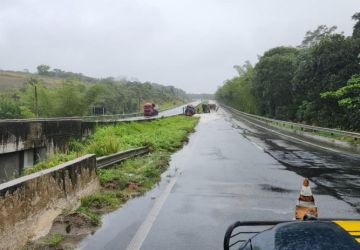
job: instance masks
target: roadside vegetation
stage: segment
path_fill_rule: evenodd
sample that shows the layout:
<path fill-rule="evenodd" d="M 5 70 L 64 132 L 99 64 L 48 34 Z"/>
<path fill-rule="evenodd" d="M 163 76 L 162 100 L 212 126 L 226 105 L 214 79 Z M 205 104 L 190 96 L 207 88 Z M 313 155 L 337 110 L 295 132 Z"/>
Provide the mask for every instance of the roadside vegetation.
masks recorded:
<path fill-rule="evenodd" d="M 54 235 L 49 236 L 46 241 L 46 243 L 50 246 L 55 246 L 59 244 L 64 238 L 62 235 L 58 234 L 54 234 Z"/>
<path fill-rule="evenodd" d="M 242 111 L 278 119 L 291 121 L 313 125 L 356 131 L 360 131 L 360 12 L 351 16 L 355 23 L 352 36 L 346 36 L 341 32 L 337 32 L 337 26 L 329 27 L 322 25 L 315 30 L 307 32 L 302 43 L 296 47 L 290 47 L 282 46 L 270 49 L 263 54 L 254 66 L 247 62 L 242 66 L 234 66 L 239 75 L 226 81 L 224 85 L 218 89 L 215 95 L 219 101 Z"/>
<path fill-rule="evenodd" d="M 119 79 L 111 78 L 99 79 L 88 77 L 78 73 L 66 72 L 59 69 L 55 69 L 51 70 L 50 66 L 44 65 L 39 65 L 37 74 L 18 72 L 14 72 L 0 71 L 0 119 L 26 118 L 45 117 L 63 117 L 80 116 L 98 114 L 124 114 L 142 112 L 142 105 L 147 101 L 152 101 L 158 105 L 162 109 L 169 108 L 187 102 L 188 98 L 185 92 L 172 86 L 165 86 L 148 82 L 130 81 L 126 79 Z"/>
<path fill-rule="evenodd" d="M 198 119 L 182 116 L 175 116 L 148 121 L 120 123 L 113 125 L 108 125 L 98 126 L 95 132 L 87 138 L 83 143 L 75 140 L 70 142 L 67 152 L 57 152 L 49 156 L 47 160 L 39 163 L 30 168 L 24 169 L 24 175 L 32 173 L 58 165 L 86 154 L 95 154 L 97 157 L 111 154 L 133 148 L 145 146 L 149 146 L 153 152 L 172 152 L 180 147 L 188 134 L 192 131 Z"/>
<path fill-rule="evenodd" d="M 100 169 L 98 172 L 102 189 L 98 192 L 82 199 L 81 201 L 81 205 L 76 211 L 82 213 L 90 217 L 95 225 L 99 225 L 101 220 L 101 215 L 118 207 L 129 199 L 140 195 L 153 187 L 160 179 L 161 173 L 165 171 L 168 165 L 172 151 L 156 151 L 144 156 L 142 156 L 127 160 L 122 163 L 107 169 Z"/>

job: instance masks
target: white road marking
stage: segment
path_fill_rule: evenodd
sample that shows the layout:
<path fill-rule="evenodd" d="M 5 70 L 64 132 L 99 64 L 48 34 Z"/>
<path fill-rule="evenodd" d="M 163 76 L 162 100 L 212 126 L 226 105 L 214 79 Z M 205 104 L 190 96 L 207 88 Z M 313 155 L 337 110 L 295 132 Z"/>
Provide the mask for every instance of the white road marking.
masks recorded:
<path fill-rule="evenodd" d="M 141 247 L 152 227 L 152 226 L 156 219 L 159 213 L 167 198 L 170 193 L 176 182 L 176 178 L 172 178 L 172 179 L 163 192 L 158 198 L 151 209 L 145 220 L 138 229 L 136 233 L 129 244 L 127 248 L 127 250 L 140 250 Z"/>
<path fill-rule="evenodd" d="M 256 143 L 251 141 L 251 143 L 257 147 L 260 151 L 264 151 L 264 149 Z"/>

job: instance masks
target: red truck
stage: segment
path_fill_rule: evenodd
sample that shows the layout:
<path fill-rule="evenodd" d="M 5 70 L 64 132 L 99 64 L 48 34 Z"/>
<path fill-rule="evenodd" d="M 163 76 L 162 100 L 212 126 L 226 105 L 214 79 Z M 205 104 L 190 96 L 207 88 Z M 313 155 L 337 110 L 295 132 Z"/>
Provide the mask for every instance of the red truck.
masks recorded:
<path fill-rule="evenodd" d="M 155 104 L 151 102 L 146 102 L 148 103 L 145 103 L 143 107 L 144 107 L 144 116 L 150 117 L 148 116 L 154 116 L 158 115 L 158 111 L 159 110 L 155 109 Z"/>

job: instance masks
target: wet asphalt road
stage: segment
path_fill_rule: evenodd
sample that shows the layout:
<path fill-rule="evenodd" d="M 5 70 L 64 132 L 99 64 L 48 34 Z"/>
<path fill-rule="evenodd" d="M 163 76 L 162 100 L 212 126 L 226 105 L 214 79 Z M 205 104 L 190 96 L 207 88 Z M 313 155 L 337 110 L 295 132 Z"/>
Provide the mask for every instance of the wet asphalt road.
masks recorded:
<path fill-rule="evenodd" d="M 175 180 L 175 184 L 150 229 L 149 233 L 144 236 L 141 249 L 222 249 L 223 235 L 228 225 L 237 220 L 261 220 L 292 219 L 295 205 L 304 175 L 310 177 L 312 187 L 319 210 L 320 217 L 360 218 L 359 210 L 360 204 L 359 158 L 355 156 L 336 154 L 297 144 L 249 126 L 245 123 L 234 118 L 220 109 L 218 113 L 204 114 L 189 142 L 183 149 L 173 155 L 169 170 L 165 173 L 160 184 L 142 197 L 131 200 L 122 208 L 103 217 L 103 227 L 94 234 L 88 237 L 79 245 L 79 249 L 126 249 L 152 207 L 170 181 Z"/>

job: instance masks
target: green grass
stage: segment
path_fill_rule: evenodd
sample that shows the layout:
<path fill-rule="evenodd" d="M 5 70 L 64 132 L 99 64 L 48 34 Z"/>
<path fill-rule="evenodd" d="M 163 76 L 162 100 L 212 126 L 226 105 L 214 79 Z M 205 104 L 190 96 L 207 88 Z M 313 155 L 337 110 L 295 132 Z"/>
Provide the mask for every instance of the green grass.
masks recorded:
<path fill-rule="evenodd" d="M 59 244 L 64 238 L 65 237 L 60 234 L 55 234 L 48 236 L 48 238 L 46 240 L 46 244 L 50 246 L 55 246 Z"/>
<path fill-rule="evenodd" d="M 95 133 L 90 136 L 89 140 L 85 143 L 84 150 L 88 153 L 93 153 L 99 156 L 101 156 L 114 153 L 131 148 L 140 147 L 145 145 L 149 146 L 154 150 L 163 150 L 170 151 L 180 147 L 183 144 L 181 140 L 185 138 L 188 133 L 192 131 L 198 119 L 181 116 L 176 116 L 174 117 L 164 118 L 146 122 L 140 122 L 122 123 L 111 126 L 102 126 L 97 128 Z"/>
<path fill-rule="evenodd" d="M 110 208 L 114 207 L 118 205 L 118 200 L 115 193 L 108 191 L 104 191 L 106 192 L 96 193 L 90 196 L 84 197 L 81 201 L 82 206 L 91 209 L 97 209 Z"/>
<path fill-rule="evenodd" d="M 48 157 L 50 159 L 47 161 L 43 161 L 29 168 L 25 168 L 23 171 L 23 175 L 27 175 L 33 173 L 46 169 L 53 167 L 65 162 L 72 160 L 81 155 L 81 153 L 73 152 L 74 151 L 70 151 L 67 153 L 57 153 L 53 154 Z"/>
<path fill-rule="evenodd" d="M 76 211 L 85 215 L 91 220 L 94 225 L 100 225 L 101 221 L 101 217 L 100 213 L 90 209 L 86 207 L 80 206 Z"/>
<path fill-rule="evenodd" d="M 56 166 L 60 164 L 89 153 L 93 153 L 97 156 L 102 156 L 133 148 L 144 146 L 150 146 L 151 150 L 172 151 L 180 147 L 187 134 L 193 131 L 193 129 L 197 122 L 197 118 L 181 116 L 175 116 L 173 117 L 163 118 L 150 121 L 121 123 L 114 125 L 106 125 L 98 126 L 93 134 L 89 136 L 85 142 L 73 141 L 70 142 L 68 152 L 64 153 L 56 153 L 49 156 L 47 161 L 41 162 L 30 168 L 26 168 L 22 174 L 25 175 Z"/>
<path fill-rule="evenodd" d="M 106 186 L 109 182 L 117 189 L 121 190 L 126 188 L 129 183 L 133 183 L 140 187 L 147 189 L 151 187 L 160 179 L 160 175 L 166 168 L 170 158 L 171 152 L 159 152 L 154 152 L 148 155 L 131 159 L 128 160 L 112 168 L 99 170 L 99 175 L 100 181 L 102 186 Z"/>
<path fill-rule="evenodd" d="M 156 151 L 147 155 L 127 160 L 110 168 L 104 169 L 100 169 L 98 173 L 100 181 L 102 187 L 101 190 L 93 194 L 82 199 L 81 204 L 77 211 L 85 214 L 92 220 L 94 224 L 99 225 L 101 215 L 116 208 L 125 202 L 134 195 L 138 195 L 143 193 L 152 188 L 156 183 L 160 181 L 160 176 L 166 169 L 170 160 L 171 152 Z M 133 188 L 128 188 L 130 184 Z"/>
<path fill-rule="evenodd" d="M 345 136 L 338 134 L 333 133 L 324 131 L 313 131 L 309 132 L 319 136 L 327 137 L 329 138 L 338 140 L 355 144 L 359 144 L 360 142 L 359 140 L 355 140 L 353 137 Z"/>

